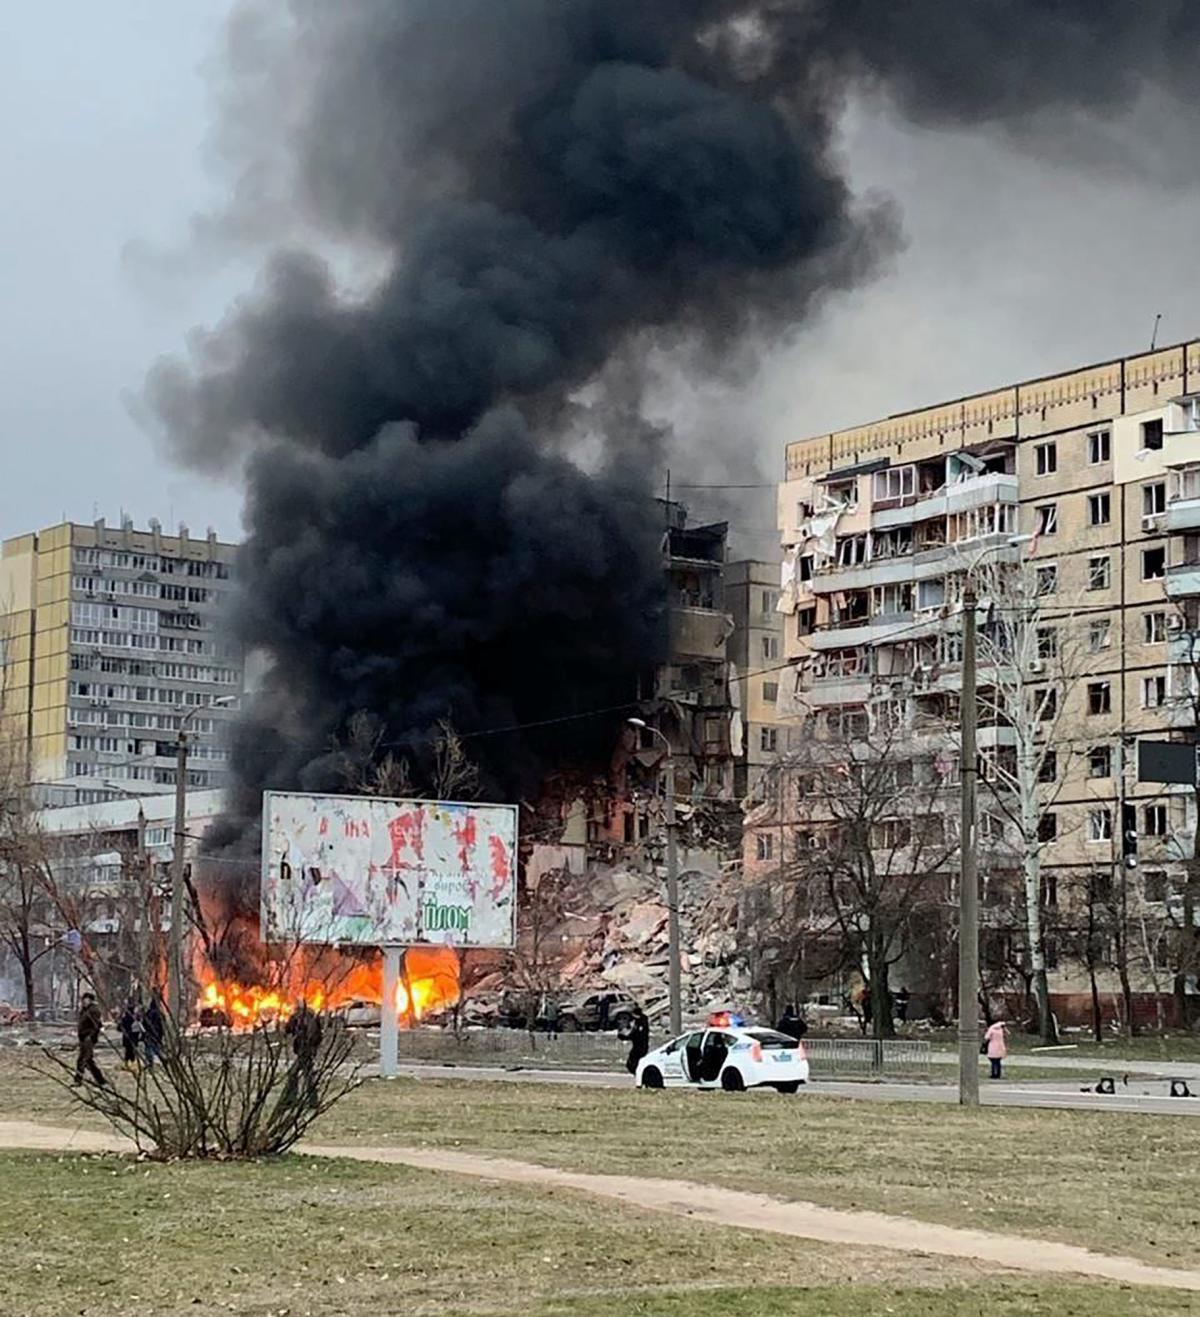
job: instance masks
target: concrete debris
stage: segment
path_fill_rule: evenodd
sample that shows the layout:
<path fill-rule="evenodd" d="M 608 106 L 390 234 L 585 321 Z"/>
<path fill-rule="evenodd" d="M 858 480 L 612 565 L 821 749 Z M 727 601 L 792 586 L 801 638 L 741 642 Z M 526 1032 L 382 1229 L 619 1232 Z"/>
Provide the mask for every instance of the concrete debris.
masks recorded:
<path fill-rule="evenodd" d="M 564 953 L 557 972 L 562 997 L 613 988 L 626 991 L 640 1002 L 654 1023 L 666 1018 L 668 1007 L 668 910 L 665 897 L 665 877 L 660 865 L 643 872 L 633 867 L 592 865 L 582 877 L 570 876 L 557 925 L 548 931 L 550 944 L 560 942 Z M 685 1015 L 711 1010 L 714 1002 L 742 999 L 750 988 L 750 971 L 738 948 L 740 874 L 737 866 L 712 865 L 708 871 L 684 870 L 679 877 L 681 940 Z"/>

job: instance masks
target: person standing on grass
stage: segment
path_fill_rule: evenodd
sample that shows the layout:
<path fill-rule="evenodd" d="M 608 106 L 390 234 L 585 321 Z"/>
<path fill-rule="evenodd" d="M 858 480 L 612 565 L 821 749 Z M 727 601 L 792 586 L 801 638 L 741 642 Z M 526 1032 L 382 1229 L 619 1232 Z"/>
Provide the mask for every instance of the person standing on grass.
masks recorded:
<path fill-rule="evenodd" d="M 907 1017 L 910 1001 L 910 992 L 903 984 L 894 997 L 895 1021 L 902 1024 L 907 1021 Z"/>
<path fill-rule="evenodd" d="M 83 993 L 77 1021 L 78 1051 L 73 1082 L 75 1086 L 82 1084 L 85 1070 L 99 1088 L 106 1088 L 106 1081 L 94 1058 L 94 1051 L 100 1037 L 103 1023 L 101 1013 L 92 993 Z"/>
<path fill-rule="evenodd" d="M 142 1016 L 143 1033 L 142 1037 L 146 1066 L 151 1069 L 161 1057 L 163 1048 L 165 1033 L 165 1023 L 157 993 L 152 994 Z"/>
<path fill-rule="evenodd" d="M 990 1079 L 1001 1079 L 1002 1064 L 1007 1055 L 1006 1033 L 1007 1027 L 1005 1021 L 999 1020 L 990 1025 L 986 1031 L 984 1037 L 986 1053 L 990 1063 Z"/>
<path fill-rule="evenodd" d="M 122 1066 L 127 1069 L 133 1069 L 138 1063 L 138 1048 L 141 1038 L 140 1010 L 134 998 L 130 997 L 126 1001 L 118 1021 L 118 1028 L 122 1041 L 123 1051 Z"/>
<path fill-rule="evenodd" d="M 648 1019 L 640 1006 L 635 1006 L 627 1035 L 631 1048 L 625 1065 L 630 1074 L 636 1074 L 638 1064 L 649 1052 L 649 1026 Z"/>
<path fill-rule="evenodd" d="M 292 1049 L 296 1059 L 296 1068 L 289 1077 L 288 1090 L 294 1097 L 298 1077 L 303 1084 L 305 1102 L 315 1108 L 320 1104 L 315 1068 L 316 1059 L 323 1037 L 323 1028 L 319 1015 L 311 1009 L 306 1001 L 302 1000 L 285 1027 L 285 1033 L 292 1039 Z"/>

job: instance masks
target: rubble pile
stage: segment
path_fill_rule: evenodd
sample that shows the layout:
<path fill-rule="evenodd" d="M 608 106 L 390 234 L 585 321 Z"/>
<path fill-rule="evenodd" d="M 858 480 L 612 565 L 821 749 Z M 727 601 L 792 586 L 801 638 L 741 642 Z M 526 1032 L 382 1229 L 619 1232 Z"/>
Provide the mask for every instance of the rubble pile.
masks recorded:
<path fill-rule="evenodd" d="M 573 881 L 558 932 L 566 953 L 560 972 L 563 995 L 613 988 L 625 991 L 641 1003 L 652 1021 L 667 1014 L 668 1002 L 668 910 L 662 872 L 641 872 L 632 868 L 594 866 Z M 746 993 L 750 983 L 748 968 L 737 947 L 739 877 L 727 871 L 716 874 L 686 869 L 679 877 L 682 966 L 685 1014 Z"/>

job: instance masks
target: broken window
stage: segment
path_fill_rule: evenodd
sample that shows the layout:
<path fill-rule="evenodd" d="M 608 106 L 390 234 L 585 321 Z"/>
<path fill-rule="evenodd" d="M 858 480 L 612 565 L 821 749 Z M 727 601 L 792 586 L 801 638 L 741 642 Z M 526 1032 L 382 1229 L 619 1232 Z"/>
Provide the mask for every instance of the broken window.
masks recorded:
<path fill-rule="evenodd" d="M 1035 445 L 1036 473 L 1039 477 L 1055 473 L 1057 469 L 1057 448 L 1054 442 Z"/>
<path fill-rule="evenodd" d="M 1108 555 L 1090 557 L 1088 561 L 1088 590 L 1103 590 L 1110 588 L 1111 578 L 1111 561 Z"/>
<path fill-rule="evenodd" d="M 1143 450 L 1157 451 L 1162 449 L 1164 428 L 1162 418 L 1152 420 L 1141 423 L 1141 438 Z"/>
<path fill-rule="evenodd" d="M 1142 580 L 1162 579 L 1165 575 L 1165 547 L 1157 547 L 1150 549 L 1144 550 L 1142 554 Z"/>
<path fill-rule="evenodd" d="M 1088 502 L 1089 524 L 1095 526 L 1108 524 L 1111 520 L 1111 495 L 1107 492 L 1089 495 Z"/>
<path fill-rule="evenodd" d="M 1111 453 L 1111 441 L 1110 430 L 1097 430 L 1089 433 L 1087 437 L 1088 449 L 1088 461 L 1092 464 L 1097 464 L 1109 461 Z"/>

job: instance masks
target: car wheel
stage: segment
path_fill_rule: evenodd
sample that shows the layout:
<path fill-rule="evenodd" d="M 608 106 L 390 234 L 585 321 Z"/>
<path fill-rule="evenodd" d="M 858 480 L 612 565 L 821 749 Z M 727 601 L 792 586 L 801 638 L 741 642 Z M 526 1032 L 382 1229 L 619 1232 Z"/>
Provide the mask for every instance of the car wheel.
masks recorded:
<path fill-rule="evenodd" d="M 795 1094 L 799 1088 L 799 1081 L 793 1081 L 789 1082 L 779 1083 L 775 1085 L 776 1090 L 782 1094 Z"/>
<path fill-rule="evenodd" d="M 558 1025 L 559 1032 L 566 1033 L 574 1033 L 580 1031 L 580 1026 L 578 1020 L 574 1017 L 569 1015 L 560 1018 Z"/>
<path fill-rule="evenodd" d="M 728 1067 L 721 1074 L 721 1088 L 728 1092 L 739 1092 L 744 1091 L 745 1085 L 742 1075 L 735 1067 Z"/>
<path fill-rule="evenodd" d="M 656 1067 L 648 1067 L 643 1072 L 640 1083 L 642 1088 L 653 1089 L 662 1089 L 664 1086 L 664 1081 L 661 1073 Z"/>
<path fill-rule="evenodd" d="M 632 1023 L 632 1016 L 626 1012 L 621 1012 L 609 1023 L 608 1027 L 613 1028 L 622 1033 L 628 1030 Z"/>

